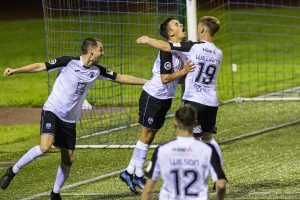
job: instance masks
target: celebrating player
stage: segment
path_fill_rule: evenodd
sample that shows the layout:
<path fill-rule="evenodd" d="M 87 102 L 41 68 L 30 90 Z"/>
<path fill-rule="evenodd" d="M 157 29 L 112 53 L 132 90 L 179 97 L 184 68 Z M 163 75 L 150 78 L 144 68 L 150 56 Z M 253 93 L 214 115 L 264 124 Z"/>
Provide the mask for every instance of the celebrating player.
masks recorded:
<path fill-rule="evenodd" d="M 97 79 L 110 80 L 118 83 L 129 84 L 145 84 L 147 80 L 117 73 L 108 70 L 99 64 L 99 60 L 104 54 L 103 44 L 98 38 L 86 38 L 81 45 L 82 55 L 77 57 L 66 56 L 60 57 L 51 61 L 43 63 L 36 63 L 14 69 L 10 68 L 6 68 L 3 75 L 8 76 L 20 73 L 26 73 L 55 70 L 62 70 L 54 83 L 52 91 L 43 107 L 41 117 L 40 144 L 32 148 L 20 158 L 14 166 L 8 168 L 1 180 L 0 185 L 2 189 L 6 189 L 15 175 L 19 170 L 32 161 L 43 154 L 49 151 L 52 145 L 60 148 L 61 152 L 61 163 L 58 169 L 56 178 L 53 189 L 50 196 L 52 200 L 61 200 L 60 191 L 66 179 L 68 178 L 73 160 L 76 138 L 76 123 L 79 119 L 81 114 L 82 104 L 88 92 L 92 85 Z"/>
<path fill-rule="evenodd" d="M 195 63 L 195 70 L 186 76 L 185 85 L 185 91 L 183 97 L 186 104 L 189 104 L 195 107 L 197 111 L 198 121 L 199 125 L 195 127 L 194 132 L 195 137 L 201 137 L 202 141 L 212 144 L 216 149 L 222 161 L 221 150 L 217 143 L 213 138 L 213 134 L 217 132 L 216 125 L 216 119 L 218 107 L 217 88 L 217 78 L 221 65 L 223 55 L 221 50 L 212 43 L 214 36 L 220 27 L 220 23 L 217 18 L 210 16 L 203 16 L 199 21 L 197 30 L 197 34 L 199 42 L 192 42 L 170 43 L 160 40 L 153 39 L 146 36 L 143 36 L 137 39 L 137 43 L 147 44 L 156 48 L 166 51 L 178 54 L 178 53 Z"/>
<path fill-rule="evenodd" d="M 153 191 L 157 180 L 161 176 L 163 180 L 163 184 L 160 191 L 159 199 L 177 200 L 179 199 L 190 200 L 194 199 L 201 200 L 208 200 L 208 184 L 209 174 L 211 173 L 216 185 L 217 199 L 220 200 L 224 199 L 227 180 L 221 165 L 219 156 L 212 145 L 208 145 L 198 140 L 193 137 L 193 128 L 196 123 L 196 111 L 193 107 L 188 105 L 178 109 L 175 115 L 176 139 L 172 141 L 159 146 L 155 151 L 153 155 L 152 160 L 149 165 L 149 177 L 142 193 L 142 200 L 148 200 L 153 199 Z"/>
<path fill-rule="evenodd" d="M 166 115 L 171 106 L 171 104 L 177 90 L 179 78 L 184 76 L 195 69 L 191 62 L 185 62 L 183 67 L 183 61 L 178 56 L 162 51 L 160 51 L 155 61 L 153 69 L 153 76 L 151 80 L 144 85 L 139 101 L 139 122 L 141 126 L 141 131 L 138 142 L 137 142 L 131 159 L 127 169 L 120 174 L 120 179 L 126 183 L 131 191 L 137 194 L 136 186 L 143 188 L 146 181 L 143 174 L 143 168 L 148 150 L 149 146 L 152 142 L 159 129 L 163 126 Z M 170 42 L 175 43 L 181 42 L 186 35 L 182 24 L 177 20 L 173 18 L 168 18 L 160 25 L 160 34 Z"/>

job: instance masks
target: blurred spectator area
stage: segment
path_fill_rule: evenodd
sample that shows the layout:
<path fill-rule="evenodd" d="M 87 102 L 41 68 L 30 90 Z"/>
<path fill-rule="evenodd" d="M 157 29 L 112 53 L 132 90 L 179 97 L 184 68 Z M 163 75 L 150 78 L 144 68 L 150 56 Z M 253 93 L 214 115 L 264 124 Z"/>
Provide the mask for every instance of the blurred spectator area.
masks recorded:
<path fill-rule="evenodd" d="M 40 0 L 2 0 L 0 6 L 0 20 L 11 20 L 26 19 L 39 18 L 43 18 L 43 14 L 42 1 Z"/>

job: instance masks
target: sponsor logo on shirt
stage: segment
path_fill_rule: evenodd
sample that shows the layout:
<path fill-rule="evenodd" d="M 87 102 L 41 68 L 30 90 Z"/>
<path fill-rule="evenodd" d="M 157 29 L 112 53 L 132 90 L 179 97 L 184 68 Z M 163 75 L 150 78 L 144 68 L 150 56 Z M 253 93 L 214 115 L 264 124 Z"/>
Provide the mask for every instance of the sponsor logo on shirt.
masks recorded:
<path fill-rule="evenodd" d="M 190 146 L 186 148 L 184 147 L 176 147 L 172 148 L 172 151 L 179 152 L 193 152 L 192 148 Z"/>
<path fill-rule="evenodd" d="M 164 67 L 166 70 L 170 70 L 171 68 L 171 63 L 170 62 L 166 62 L 165 64 L 164 62 Z"/>
<path fill-rule="evenodd" d="M 80 70 L 79 69 L 75 69 L 75 72 L 79 72 Z"/>
<path fill-rule="evenodd" d="M 52 65 L 56 63 L 57 60 L 55 59 L 50 61 L 49 60 L 49 64 L 53 64 Z"/>

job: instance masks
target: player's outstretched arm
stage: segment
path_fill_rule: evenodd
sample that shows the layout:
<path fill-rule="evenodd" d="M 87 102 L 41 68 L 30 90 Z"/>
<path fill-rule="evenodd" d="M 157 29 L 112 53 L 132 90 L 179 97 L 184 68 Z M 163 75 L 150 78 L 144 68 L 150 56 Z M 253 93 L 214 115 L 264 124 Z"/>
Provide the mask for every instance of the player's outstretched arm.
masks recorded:
<path fill-rule="evenodd" d="M 151 179 L 148 179 L 143 190 L 142 191 L 141 200 L 153 200 L 153 194 L 155 183 L 155 181 Z"/>
<path fill-rule="evenodd" d="M 192 61 L 186 60 L 188 61 L 185 61 L 183 68 L 180 70 L 171 74 L 161 74 L 161 81 L 165 84 L 170 82 L 178 78 L 180 78 L 184 76 L 190 72 L 194 71 L 195 68 L 194 63 L 190 62 Z"/>
<path fill-rule="evenodd" d="M 142 85 L 144 84 L 149 80 L 145 79 L 136 77 L 127 75 L 125 74 L 117 74 L 117 76 L 115 80 L 114 81 L 122 84 L 137 85 Z"/>
<path fill-rule="evenodd" d="M 33 63 L 35 64 L 31 64 L 23 67 L 12 69 L 14 68 L 6 68 L 3 74 L 4 77 L 14 75 L 12 74 L 25 73 L 30 73 L 44 71 L 46 70 L 46 66 L 45 63 Z"/>
<path fill-rule="evenodd" d="M 154 39 L 147 36 L 143 36 L 139 38 L 135 41 L 139 44 L 146 44 L 158 49 L 160 49 L 167 52 L 170 52 L 171 50 L 170 44 L 168 42 L 161 40 Z"/>

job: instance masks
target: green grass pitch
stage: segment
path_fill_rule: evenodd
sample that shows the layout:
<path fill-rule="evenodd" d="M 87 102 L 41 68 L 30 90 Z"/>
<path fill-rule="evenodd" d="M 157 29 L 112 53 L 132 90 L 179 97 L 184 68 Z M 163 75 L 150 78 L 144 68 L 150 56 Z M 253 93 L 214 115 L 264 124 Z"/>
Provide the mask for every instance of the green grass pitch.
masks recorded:
<path fill-rule="evenodd" d="M 227 192 L 227 199 L 300 199 L 300 186 L 299 157 L 300 153 L 299 134 L 300 127 L 299 123 L 294 125 L 275 130 L 253 137 L 246 138 L 221 145 L 224 159 L 224 168 L 229 180 Z M 231 67 L 229 58 L 225 58 L 219 81 L 221 99 L 231 98 L 234 92 L 254 96 L 274 89 L 278 90 L 292 86 L 299 85 L 300 76 L 297 68 L 300 61 L 298 56 L 300 52 L 299 46 L 298 21 L 283 19 L 282 23 L 294 22 L 296 28 L 294 33 L 290 33 L 288 29 L 284 29 L 289 38 L 281 37 L 278 41 L 276 34 L 264 41 L 239 32 L 250 32 L 266 30 L 272 32 L 271 26 L 264 27 L 260 25 L 254 26 L 244 26 L 238 23 L 231 25 L 234 31 L 232 44 L 228 42 L 228 37 L 225 33 L 230 27 L 225 25 L 224 32 L 215 40 L 224 51 L 224 55 L 232 51 L 241 53 L 234 56 L 232 61 L 237 62 L 238 70 L 235 74 L 231 73 Z M 217 123 L 218 129 L 217 140 L 222 141 L 257 130 L 262 129 L 286 122 L 300 119 L 299 101 L 254 102 L 234 103 L 220 106 Z M 45 45 L 43 20 L 25 20 L 23 21 L 0 21 L 0 28 L 1 47 L 0 68 L 1 74 L 5 67 L 17 67 L 34 62 L 40 62 L 45 60 Z M 21 199 L 49 191 L 53 185 L 60 155 L 57 150 L 53 149 L 45 156 L 38 159 L 24 168 L 15 178 L 7 190 L 0 190 L 0 199 Z M 78 149 L 71 175 L 65 185 L 74 184 L 110 173 L 119 171 L 126 167 L 131 156 L 132 149 Z M 21 75 L 5 78 L 0 78 L 0 107 L 19 106 L 30 106 L 41 107 L 47 98 L 47 73 Z M 0 173 L 3 174 L 7 166 L 12 164 L 30 148 L 39 143 L 39 124 L 30 124 L 28 125 L 18 125 L 0 126 Z M 132 195 L 116 175 L 99 180 L 79 185 L 62 191 L 63 199 L 126 199 L 130 200 L 139 199 L 139 196 Z M 252 54 L 257 50 L 255 42 L 265 44 L 261 50 L 267 49 L 276 39 L 275 44 L 267 54 L 260 54 L 256 57 L 250 57 L 242 50 L 247 48 Z M 232 18 L 242 20 L 241 16 L 246 16 L 246 10 L 242 13 L 232 11 Z M 163 136 L 163 129 L 155 140 L 157 144 Z M 274 19 L 270 16 L 266 18 L 266 23 L 271 24 Z M 281 73 L 279 66 L 284 65 L 287 73 Z M 251 18 L 254 25 L 257 18 L 253 15 Z M 288 10 L 272 11 L 275 12 L 295 12 Z M 36 199 L 48 199 L 48 196 L 41 196 Z M 288 43 L 283 46 L 279 45 L 288 39 Z M 268 77 L 267 82 L 261 81 L 264 77 Z M 153 149 L 146 159 L 150 159 Z M 260 68 L 256 63 L 264 64 Z M 275 65 L 277 70 L 271 72 Z M 239 84 L 232 85 L 233 80 Z M 271 56 L 267 59 L 263 56 Z M 134 75 L 134 71 L 128 72 Z M 255 94 L 250 93 L 255 90 Z M 268 88 L 263 87 L 267 84 Z"/>

